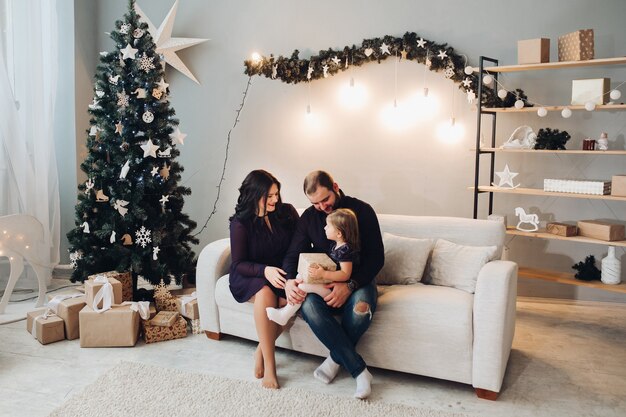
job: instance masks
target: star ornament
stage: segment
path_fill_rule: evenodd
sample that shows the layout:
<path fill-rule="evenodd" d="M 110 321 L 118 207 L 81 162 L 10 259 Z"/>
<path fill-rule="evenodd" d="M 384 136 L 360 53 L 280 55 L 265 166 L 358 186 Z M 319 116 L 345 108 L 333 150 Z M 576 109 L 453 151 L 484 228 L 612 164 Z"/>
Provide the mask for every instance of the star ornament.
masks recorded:
<path fill-rule="evenodd" d="M 143 156 L 144 158 L 150 156 L 154 158 L 156 158 L 156 152 L 159 148 L 159 146 L 154 144 L 150 138 L 147 142 L 141 145 L 140 145 L 144 152 Z"/>
<path fill-rule="evenodd" d="M 169 86 L 169 84 L 165 82 L 164 78 L 162 76 L 160 81 L 155 84 L 158 85 L 159 89 L 163 91 L 164 92 L 166 92 L 166 90 Z"/>
<path fill-rule="evenodd" d="M 120 50 L 121 53 L 122 51 L 122 58 L 123 60 L 128 59 L 135 59 L 135 56 L 138 51 L 138 49 L 133 48 L 129 43 L 125 48 Z"/>
<path fill-rule="evenodd" d="M 162 55 L 165 62 L 184 74 L 198 84 L 198 81 L 176 53 L 178 51 L 209 40 L 210 39 L 188 38 L 172 38 L 171 36 L 178 5 L 178 0 L 176 0 L 165 19 L 157 29 L 135 2 L 135 10 L 142 20 L 148 24 L 148 30 L 155 42 L 156 46 L 156 53 Z"/>
<path fill-rule="evenodd" d="M 425 48 L 426 41 L 422 38 L 420 38 L 417 42 L 417 46 L 420 48 Z"/>
<path fill-rule="evenodd" d="M 384 41 L 380 47 L 380 51 L 382 55 L 386 54 L 390 55 L 389 46 Z"/>
<path fill-rule="evenodd" d="M 447 58 L 447 54 L 446 51 L 442 50 L 439 50 L 438 57 L 439 58 L 443 60 L 443 59 Z"/>
<path fill-rule="evenodd" d="M 506 163 L 504 170 L 500 172 L 494 172 L 500 179 L 497 185 L 494 183 L 493 185 L 499 188 L 505 188 L 514 189 L 520 186 L 520 184 L 514 185 L 512 180 L 519 174 L 511 171 Z"/>
<path fill-rule="evenodd" d="M 158 201 L 164 206 L 168 201 L 169 203 L 169 195 L 162 195 L 162 198 Z"/>
<path fill-rule="evenodd" d="M 472 82 L 472 80 L 468 78 L 465 78 L 462 83 L 464 87 L 469 88 L 471 86 Z"/>
<path fill-rule="evenodd" d="M 179 129 L 178 126 L 175 131 L 169 135 L 172 141 L 176 141 L 182 145 L 184 145 L 184 139 L 186 138 L 187 134 L 182 133 Z"/>

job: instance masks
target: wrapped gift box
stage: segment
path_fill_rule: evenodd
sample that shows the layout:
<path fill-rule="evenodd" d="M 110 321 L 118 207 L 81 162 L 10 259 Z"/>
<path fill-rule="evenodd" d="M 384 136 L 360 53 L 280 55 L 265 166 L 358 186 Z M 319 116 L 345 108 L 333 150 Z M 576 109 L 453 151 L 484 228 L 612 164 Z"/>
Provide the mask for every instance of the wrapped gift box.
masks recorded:
<path fill-rule="evenodd" d="M 177 298 L 178 311 L 185 317 L 192 320 L 199 319 L 199 313 L 197 301 L 197 298 L 191 299 L 192 295 L 196 292 L 196 288 L 195 287 L 191 288 L 185 288 L 171 291 L 171 294 Z"/>
<path fill-rule="evenodd" d="M 84 283 L 85 287 L 86 303 L 88 306 L 93 307 L 94 298 L 100 289 L 103 285 L 94 281 L 95 277 L 101 274 L 95 275 Z M 118 304 L 122 303 L 122 285 L 117 279 L 113 278 L 107 278 L 113 289 L 113 297 L 112 304 Z M 102 301 L 100 301 L 97 306 L 98 308 L 102 308 Z"/>
<path fill-rule="evenodd" d="M 331 282 L 327 280 L 309 278 L 308 271 L 309 266 L 316 264 L 328 271 L 336 271 L 336 265 L 329 256 L 324 253 L 301 253 L 298 262 L 298 276 L 302 278 L 305 283 L 316 284 L 324 283 L 325 284 Z"/>
<path fill-rule="evenodd" d="M 546 63 L 550 61 L 550 39 L 546 38 L 537 38 L 539 39 L 518 40 L 518 64 L 527 64 Z"/>
<path fill-rule="evenodd" d="M 625 225 L 593 220 L 577 221 L 579 235 L 593 238 L 605 241 L 620 241 L 625 239 Z"/>
<path fill-rule="evenodd" d="M 612 180 L 611 195 L 618 196 L 626 196 L 626 174 L 622 175 L 616 175 L 612 177 Z"/>
<path fill-rule="evenodd" d="M 565 237 L 576 236 L 578 231 L 576 225 L 572 225 L 563 223 L 555 222 L 547 223 L 546 228 L 547 232 L 556 235 Z"/>
<path fill-rule="evenodd" d="M 558 37 L 558 61 L 577 61 L 594 59 L 594 33 L 593 29 L 583 29 Z"/>
<path fill-rule="evenodd" d="M 54 314 L 44 317 L 47 310 L 47 307 L 42 309 L 38 309 L 27 313 L 27 330 L 36 337 L 39 342 L 44 345 L 65 339 L 64 322 L 61 318 Z"/>
<path fill-rule="evenodd" d="M 122 285 L 122 301 L 133 301 L 133 285 L 132 276 L 130 272 L 107 271 L 107 272 L 97 274 L 91 275 L 87 278 L 91 280 L 99 275 L 103 275 L 109 278 L 113 278 L 119 281 Z"/>
<path fill-rule="evenodd" d="M 194 319 L 190 321 L 192 332 L 192 334 L 202 334 L 203 332 L 200 323 L 200 319 Z"/>
<path fill-rule="evenodd" d="M 86 297 L 82 295 L 75 297 L 64 299 L 56 304 L 54 300 L 59 297 L 63 298 L 66 294 L 56 294 L 58 295 L 48 295 L 48 306 L 64 321 L 65 335 L 68 340 L 73 340 L 79 338 L 80 333 L 79 328 L 79 313 L 86 304 Z M 72 294 L 67 294 L 68 295 L 74 295 Z"/>
<path fill-rule="evenodd" d="M 178 312 L 168 311 L 160 311 L 149 321 L 150 325 L 158 326 L 167 327 L 173 326 L 180 316 Z"/>
<path fill-rule="evenodd" d="M 580 180 L 558 179 L 544 179 L 544 191 L 551 192 L 558 192 L 582 194 L 601 195 L 607 195 L 611 193 L 611 181 L 603 180 Z"/>
<path fill-rule="evenodd" d="M 148 321 L 143 321 L 143 331 L 145 344 L 176 339 L 187 337 L 187 323 L 184 317 L 179 316 L 178 319 L 174 325 L 166 327 L 162 326 L 153 325 Z"/>
<path fill-rule="evenodd" d="M 155 297 L 155 302 L 157 311 L 179 311 L 178 305 L 178 298 L 171 296 L 169 297 Z"/>
<path fill-rule="evenodd" d="M 600 78 L 596 79 L 584 79 L 572 80 L 572 96 L 571 105 L 584 105 L 588 102 L 592 102 L 598 105 L 606 104 L 609 100 L 610 80 L 609 78 Z"/>
<path fill-rule="evenodd" d="M 140 318 L 137 312 L 132 310 L 130 305 L 117 305 L 101 313 L 96 313 L 88 304 L 79 312 L 80 334 L 80 347 L 119 347 L 134 346 L 137 341 L 139 332 Z"/>

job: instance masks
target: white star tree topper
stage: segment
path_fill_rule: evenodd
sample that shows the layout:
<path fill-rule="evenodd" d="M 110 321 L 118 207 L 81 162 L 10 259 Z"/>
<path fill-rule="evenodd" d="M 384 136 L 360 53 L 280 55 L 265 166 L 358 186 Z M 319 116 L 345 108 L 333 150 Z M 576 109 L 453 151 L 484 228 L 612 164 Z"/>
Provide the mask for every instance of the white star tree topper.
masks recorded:
<path fill-rule="evenodd" d="M 174 22 L 176 15 L 178 4 L 178 0 L 176 0 L 165 19 L 157 29 L 135 2 L 135 10 L 142 20 L 146 22 L 150 33 L 156 44 L 156 52 L 161 55 L 166 62 L 198 84 L 198 81 L 187 67 L 178 56 L 176 51 L 184 49 L 209 40 L 210 39 L 190 38 L 172 38 L 171 35 Z"/>

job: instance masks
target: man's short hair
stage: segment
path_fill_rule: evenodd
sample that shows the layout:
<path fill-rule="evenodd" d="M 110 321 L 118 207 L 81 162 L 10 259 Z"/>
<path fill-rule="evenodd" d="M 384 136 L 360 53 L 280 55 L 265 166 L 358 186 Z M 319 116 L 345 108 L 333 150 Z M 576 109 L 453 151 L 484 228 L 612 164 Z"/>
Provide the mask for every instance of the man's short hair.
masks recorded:
<path fill-rule="evenodd" d="M 305 177 L 303 187 L 304 192 L 306 195 L 310 195 L 316 192 L 319 186 L 324 187 L 332 191 L 334 184 L 334 180 L 328 172 L 320 170 L 318 170 L 310 173 Z"/>

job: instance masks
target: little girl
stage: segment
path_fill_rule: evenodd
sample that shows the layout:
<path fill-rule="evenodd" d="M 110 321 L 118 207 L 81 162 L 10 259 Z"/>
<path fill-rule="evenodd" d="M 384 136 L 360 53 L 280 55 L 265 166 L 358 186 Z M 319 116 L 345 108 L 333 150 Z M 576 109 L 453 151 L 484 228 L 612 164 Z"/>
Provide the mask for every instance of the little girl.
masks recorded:
<path fill-rule="evenodd" d="M 353 263 L 358 261 L 359 241 L 358 223 L 355 213 L 348 209 L 337 209 L 328 215 L 326 219 L 325 233 L 327 238 L 336 242 L 331 245 L 330 258 L 339 266 L 337 271 L 326 271 L 318 265 L 311 265 L 308 270 L 309 277 L 330 282 L 345 282 L 349 280 L 352 273 Z M 281 325 L 285 325 L 288 321 L 300 308 L 301 304 L 289 304 L 279 309 L 270 307 L 266 308 L 269 319 Z M 332 291 L 323 284 L 313 284 L 301 283 L 297 287 L 308 293 L 315 293 L 324 298 Z"/>

